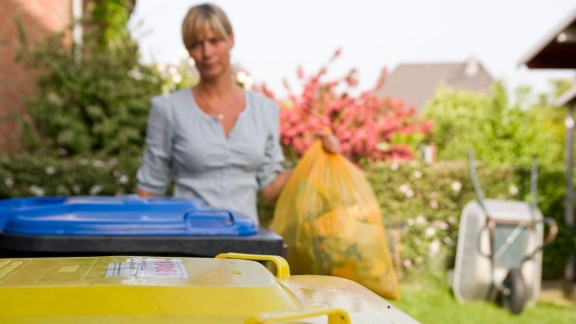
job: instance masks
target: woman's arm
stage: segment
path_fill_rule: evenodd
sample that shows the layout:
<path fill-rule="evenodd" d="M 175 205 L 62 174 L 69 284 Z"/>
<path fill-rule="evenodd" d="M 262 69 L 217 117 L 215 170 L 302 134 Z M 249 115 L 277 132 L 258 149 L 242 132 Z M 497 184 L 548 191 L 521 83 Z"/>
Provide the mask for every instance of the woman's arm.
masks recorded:
<path fill-rule="evenodd" d="M 172 163 L 173 129 L 174 129 L 170 106 L 167 97 L 159 96 L 153 98 L 151 102 L 151 107 L 147 123 L 146 142 L 142 164 L 138 170 L 136 176 L 138 184 L 136 193 L 142 197 L 159 196 L 163 195 L 173 176 Z"/>
<path fill-rule="evenodd" d="M 261 191 L 262 196 L 266 201 L 270 202 L 274 202 L 277 200 L 286 184 L 292 173 L 291 169 L 285 170 L 277 174 L 276 178 Z"/>

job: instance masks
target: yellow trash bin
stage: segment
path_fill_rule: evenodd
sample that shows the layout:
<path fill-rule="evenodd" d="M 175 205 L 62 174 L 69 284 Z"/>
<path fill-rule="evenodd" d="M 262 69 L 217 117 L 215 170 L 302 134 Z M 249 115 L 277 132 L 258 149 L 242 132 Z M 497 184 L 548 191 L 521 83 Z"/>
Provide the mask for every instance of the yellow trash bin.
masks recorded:
<path fill-rule="evenodd" d="M 288 263 L 282 257 L 241 254 L 223 254 L 214 258 L 169 258 L 116 256 L 94 257 L 0 259 L 0 322 L 5 323 L 194 323 L 417 323 L 413 319 L 361 285 L 343 278 L 312 275 L 290 276 Z M 276 266 L 276 276 L 260 263 L 252 260 L 272 261 Z"/>

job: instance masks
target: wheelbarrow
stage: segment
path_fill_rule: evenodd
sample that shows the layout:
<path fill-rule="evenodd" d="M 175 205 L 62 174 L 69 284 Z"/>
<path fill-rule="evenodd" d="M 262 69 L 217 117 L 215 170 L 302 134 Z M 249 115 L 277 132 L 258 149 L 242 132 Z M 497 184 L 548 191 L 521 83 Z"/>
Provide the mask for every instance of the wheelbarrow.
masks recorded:
<path fill-rule="evenodd" d="M 555 239 L 558 229 L 556 222 L 551 218 L 544 218 L 536 205 L 537 169 L 537 161 L 534 157 L 531 173 L 530 189 L 531 195 L 530 203 L 519 201 L 485 199 L 477 178 L 475 170 L 474 152 L 470 149 L 469 156 L 470 172 L 477 198 L 466 205 L 461 215 L 455 267 L 453 275 L 452 288 L 455 298 L 461 303 L 474 300 L 493 300 L 514 314 L 520 314 L 526 305 L 536 304 L 540 290 L 542 257 L 542 248 Z M 549 226 L 548 234 L 543 243 L 544 223 Z"/>

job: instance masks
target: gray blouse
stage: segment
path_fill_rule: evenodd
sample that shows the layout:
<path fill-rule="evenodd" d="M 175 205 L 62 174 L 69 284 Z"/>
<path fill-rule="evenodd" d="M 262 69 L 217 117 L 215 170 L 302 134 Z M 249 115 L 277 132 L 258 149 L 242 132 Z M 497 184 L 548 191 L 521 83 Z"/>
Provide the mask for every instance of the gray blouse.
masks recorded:
<path fill-rule="evenodd" d="M 211 206 L 246 213 L 258 224 L 256 204 L 257 192 L 265 187 L 273 181 L 277 173 L 283 170 L 282 163 L 284 159 L 279 140 L 279 107 L 273 100 L 251 91 L 245 91 L 246 104 L 227 138 L 218 118 L 206 114 L 196 103 L 190 88 L 179 90 L 168 95 L 153 97 L 147 126 L 146 145 L 143 162 L 137 173 L 138 187 L 148 192 L 160 195 L 164 195 L 171 180 L 175 176 L 174 196 L 183 197 L 201 197 Z"/>

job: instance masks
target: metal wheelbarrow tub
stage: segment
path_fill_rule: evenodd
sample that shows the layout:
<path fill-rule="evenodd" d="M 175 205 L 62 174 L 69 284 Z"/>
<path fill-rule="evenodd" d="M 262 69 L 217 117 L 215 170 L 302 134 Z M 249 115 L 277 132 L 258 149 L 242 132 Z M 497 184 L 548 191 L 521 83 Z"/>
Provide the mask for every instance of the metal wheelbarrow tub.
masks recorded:
<path fill-rule="evenodd" d="M 488 199 L 485 203 L 491 214 L 489 220 L 477 200 L 466 204 L 461 216 L 459 235 L 453 281 L 453 289 L 454 295 L 459 302 L 488 299 L 493 301 L 496 297 L 493 282 L 503 282 L 510 268 L 520 264 L 521 273 L 525 281 L 525 296 L 528 306 L 536 303 L 540 289 L 542 257 L 542 251 L 537 249 L 543 245 L 543 217 L 538 209 L 535 213 L 536 223 L 532 220 L 530 204 L 518 201 L 512 201 L 492 200 Z M 510 246 L 505 250 L 506 241 L 521 222 L 527 226 L 520 230 L 514 240 L 509 240 Z M 492 252 L 498 261 L 493 270 L 493 261 L 491 257 L 491 239 L 498 248 Z M 530 252 L 538 250 L 534 255 L 523 262 L 522 261 Z M 494 223 L 492 238 L 487 223 Z"/>

